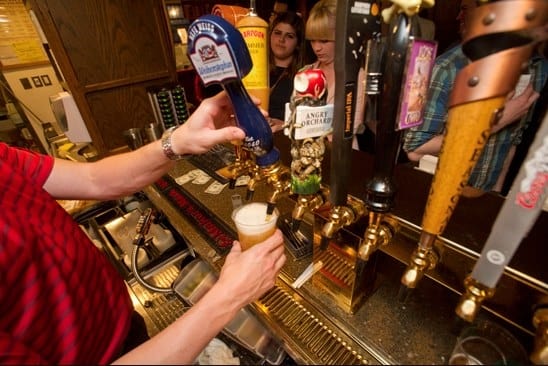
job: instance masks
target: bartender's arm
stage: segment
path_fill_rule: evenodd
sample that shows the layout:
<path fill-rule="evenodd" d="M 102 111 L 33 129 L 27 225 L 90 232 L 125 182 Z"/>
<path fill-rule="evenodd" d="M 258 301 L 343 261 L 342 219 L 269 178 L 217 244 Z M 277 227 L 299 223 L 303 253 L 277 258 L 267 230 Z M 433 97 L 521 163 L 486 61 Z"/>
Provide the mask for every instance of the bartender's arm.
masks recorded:
<path fill-rule="evenodd" d="M 174 166 L 174 162 L 166 157 L 162 148 L 161 141 L 155 141 L 134 151 L 108 157 L 92 163 L 76 162 L 60 159 L 56 159 L 53 169 L 44 187 L 52 196 L 58 199 L 94 199 L 101 200 L 118 198 L 133 193 L 154 182 Z M 244 138 L 244 131 L 237 127 L 228 125 L 234 120 L 228 117 L 234 112 L 227 94 L 223 92 L 202 102 L 199 107 L 184 124 L 174 131 L 171 138 L 173 152 L 177 154 L 197 154 L 204 153 L 216 144 Z"/>

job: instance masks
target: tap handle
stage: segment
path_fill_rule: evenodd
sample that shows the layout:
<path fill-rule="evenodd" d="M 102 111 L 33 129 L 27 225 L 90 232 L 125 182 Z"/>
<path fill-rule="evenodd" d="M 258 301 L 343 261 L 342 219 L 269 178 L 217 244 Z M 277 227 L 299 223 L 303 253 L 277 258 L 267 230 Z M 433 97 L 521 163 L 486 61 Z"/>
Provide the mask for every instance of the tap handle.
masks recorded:
<path fill-rule="evenodd" d="M 382 44 L 374 44 L 383 52 L 382 56 L 369 54 L 370 57 L 381 58 L 381 63 L 384 64 L 382 96 L 380 107 L 377 114 L 379 117 L 376 128 L 374 169 L 373 176 L 366 184 L 366 204 L 369 210 L 380 212 L 389 212 L 392 208 L 396 190 L 395 184 L 393 180 L 393 171 L 397 160 L 401 142 L 401 130 L 397 129 L 398 106 L 401 100 L 402 84 L 408 61 L 407 54 L 412 37 L 418 30 L 411 18 L 402 12 L 397 15 L 391 22 L 389 35 L 386 41 L 386 47 L 382 48 Z"/>
<path fill-rule="evenodd" d="M 221 17 L 213 15 L 204 15 L 193 22 L 189 28 L 189 34 L 188 55 L 195 69 L 205 85 L 221 84 L 227 93 L 232 103 L 236 121 L 239 127 L 243 129 L 246 135 L 243 142 L 243 147 L 256 155 L 258 166 L 266 166 L 276 163 L 279 159 L 279 153 L 273 146 L 273 137 L 271 128 L 259 108 L 256 106 L 242 83 L 242 78 L 248 74 L 253 66 L 249 51 L 241 33 L 232 25 Z"/>
<path fill-rule="evenodd" d="M 369 4 L 369 13 L 354 11 L 355 6 L 353 1 L 346 0 L 337 2 L 336 23 L 344 25 L 336 28 L 335 35 L 335 56 L 334 67 L 336 80 L 333 125 L 333 137 L 331 153 L 330 198 L 333 205 L 337 206 L 346 204 L 348 192 L 347 183 L 350 178 L 350 164 L 352 149 L 352 142 L 354 131 L 354 118 L 356 110 L 356 102 L 358 98 L 360 69 L 364 67 L 365 43 L 375 34 L 380 33 L 380 8 L 375 0 L 363 1 Z"/>
<path fill-rule="evenodd" d="M 443 140 L 438 166 L 432 184 L 428 198 L 422 225 L 424 231 L 434 234 L 440 234 L 444 229 L 464 187 L 489 135 L 490 128 L 500 116 L 508 94 L 514 87 L 519 77 L 523 65 L 527 63 L 532 52 L 536 35 L 541 27 L 545 26 L 548 16 L 548 2 L 544 1 L 525 0 L 523 1 L 507 1 L 487 3 L 474 9 L 463 42 L 463 51 L 472 61 L 457 74 L 450 97 L 446 134 Z"/>

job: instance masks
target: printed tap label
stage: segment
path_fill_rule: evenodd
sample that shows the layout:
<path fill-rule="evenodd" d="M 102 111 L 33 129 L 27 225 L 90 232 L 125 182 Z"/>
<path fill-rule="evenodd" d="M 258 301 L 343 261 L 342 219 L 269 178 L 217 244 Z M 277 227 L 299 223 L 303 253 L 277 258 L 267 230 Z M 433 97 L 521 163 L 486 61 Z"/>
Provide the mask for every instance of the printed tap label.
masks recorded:
<path fill-rule="evenodd" d="M 195 51 L 189 55 L 197 72 L 206 86 L 212 83 L 221 83 L 225 80 L 236 79 L 238 75 L 235 67 L 235 63 L 228 48 L 225 44 L 217 44 L 210 38 L 206 36 L 203 36 L 196 39 L 195 44 Z"/>
<path fill-rule="evenodd" d="M 294 136 L 295 140 L 299 140 L 309 138 L 318 137 L 332 132 L 332 127 L 334 107 L 332 103 L 327 105 L 314 107 L 310 106 L 297 106 L 296 109 L 295 123 L 293 127 L 294 129 Z"/>

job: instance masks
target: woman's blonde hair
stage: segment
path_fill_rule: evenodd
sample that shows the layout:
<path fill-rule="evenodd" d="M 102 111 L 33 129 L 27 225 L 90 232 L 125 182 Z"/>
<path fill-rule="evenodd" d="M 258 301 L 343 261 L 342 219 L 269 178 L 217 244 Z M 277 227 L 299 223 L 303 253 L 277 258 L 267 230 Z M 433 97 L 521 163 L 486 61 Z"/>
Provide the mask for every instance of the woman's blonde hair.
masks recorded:
<path fill-rule="evenodd" d="M 335 41 L 335 26 L 336 14 L 337 0 L 319 0 L 312 8 L 307 19 L 305 31 L 305 36 L 307 40 L 320 40 Z"/>

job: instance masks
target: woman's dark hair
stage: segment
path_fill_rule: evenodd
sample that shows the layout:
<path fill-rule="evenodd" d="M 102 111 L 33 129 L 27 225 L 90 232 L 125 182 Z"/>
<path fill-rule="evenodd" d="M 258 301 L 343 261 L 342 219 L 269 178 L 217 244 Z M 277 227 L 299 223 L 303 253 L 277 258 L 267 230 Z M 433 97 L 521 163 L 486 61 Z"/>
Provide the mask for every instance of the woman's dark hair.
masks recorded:
<path fill-rule="evenodd" d="M 288 24 L 294 29 L 297 39 L 297 45 L 293 53 L 293 60 L 287 71 L 292 75 L 293 75 L 303 66 L 305 41 L 304 34 L 304 22 L 301 16 L 292 11 L 286 11 L 278 14 L 270 26 L 269 33 L 269 40 L 272 33 L 276 26 L 281 23 Z M 270 69 L 275 67 L 273 54 L 270 50 L 269 55 Z"/>

